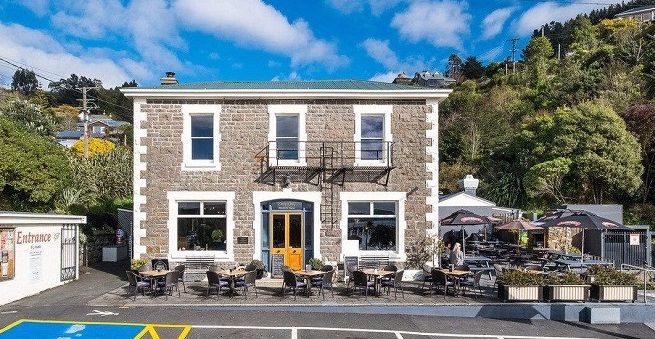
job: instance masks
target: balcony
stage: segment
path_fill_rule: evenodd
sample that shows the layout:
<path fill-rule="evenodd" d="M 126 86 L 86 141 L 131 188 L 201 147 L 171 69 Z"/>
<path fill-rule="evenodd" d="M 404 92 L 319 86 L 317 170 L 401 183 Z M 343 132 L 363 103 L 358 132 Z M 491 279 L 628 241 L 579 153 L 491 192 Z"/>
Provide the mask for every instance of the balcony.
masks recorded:
<path fill-rule="evenodd" d="M 393 142 L 375 141 L 362 141 L 358 142 L 348 141 L 321 142 L 315 141 L 286 141 L 282 142 L 270 141 L 255 157 L 260 167 L 260 174 L 256 182 L 271 184 L 287 182 L 302 182 L 315 184 L 330 183 L 342 185 L 346 182 L 371 182 L 386 185 L 390 171 L 394 168 L 393 163 Z"/>

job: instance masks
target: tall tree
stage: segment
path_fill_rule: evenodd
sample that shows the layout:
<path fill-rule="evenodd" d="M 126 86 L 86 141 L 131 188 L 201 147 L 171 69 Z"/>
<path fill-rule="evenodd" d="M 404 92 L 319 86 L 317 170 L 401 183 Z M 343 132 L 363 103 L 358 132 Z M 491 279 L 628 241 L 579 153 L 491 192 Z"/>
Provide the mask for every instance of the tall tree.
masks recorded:
<path fill-rule="evenodd" d="M 457 83 L 461 83 L 463 80 L 462 65 L 462 61 L 460 57 L 456 54 L 451 54 L 448 59 L 448 65 L 446 70 L 445 75 L 456 80 Z"/>
<path fill-rule="evenodd" d="M 462 65 L 462 72 L 463 76 L 467 79 L 478 79 L 482 78 L 485 74 L 485 69 L 481 62 L 477 60 L 476 56 L 468 56 Z"/>
<path fill-rule="evenodd" d="M 78 105 L 77 100 L 82 98 L 81 87 L 97 87 L 102 86 L 102 82 L 97 79 L 92 79 L 82 76 L 77 76 L 76 74 L 72 74 L 69 78 L 49 83 L 50 91 L 55 95 L 58 104 L 66 104 L 76 106 Z"/>
<path fill-rule="evenodd" d="M 636 136 L 641 146 L 642 158 L 642 162 L 644 169 L 642 190 L 642 202 L 646 202 L 653 193 L 655 184 L 655 105 L 637 105 L 629 108 L 623 115 L 625 121 L 628 129 L 632 134 Z"/>
<path fill-rule="evenodd" d="M 35 73 L 33 71 L 24 69 L 17 69 L 12 78 L 11 89 L 19 92 L 26 95 L 30 95 L 34 93 L 40 86 Z"/>

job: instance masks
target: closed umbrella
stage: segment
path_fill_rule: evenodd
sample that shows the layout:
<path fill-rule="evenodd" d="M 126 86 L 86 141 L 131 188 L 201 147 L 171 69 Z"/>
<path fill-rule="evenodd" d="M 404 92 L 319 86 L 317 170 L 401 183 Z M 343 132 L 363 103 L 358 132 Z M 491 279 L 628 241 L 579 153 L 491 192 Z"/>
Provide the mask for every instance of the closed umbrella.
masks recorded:
<path fill-rule="evenodd" d="M 569 215 L 553 219 L 543 224 L 542 227 L 546 228 L 551 227 L 561 227 L 578 228 L 582 229 L 582 249 L 581 247 L 582 254 L 581 261 L 584 261 L 584 241 L 585 237 L 584 233 L 585 229 L 594 229 L 603 231 L 608 229 L 625 230 L 630 230 L 632 229 L 612 220 L 598 216 L 590 212 L 584 211 L 576 211 Z"/>

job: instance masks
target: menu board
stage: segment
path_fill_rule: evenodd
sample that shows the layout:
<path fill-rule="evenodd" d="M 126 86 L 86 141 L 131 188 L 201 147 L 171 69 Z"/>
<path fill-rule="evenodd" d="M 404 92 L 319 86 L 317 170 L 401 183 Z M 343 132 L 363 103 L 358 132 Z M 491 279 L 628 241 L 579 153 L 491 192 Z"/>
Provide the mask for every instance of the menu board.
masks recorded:
<path fill-rule="evenodd" d="M 345 256 L 344 259 L 344 267 L 345 275 L 349 276 L 348 268 L 350 265 L 354 265 L 357 270 L 358 268 L 358 257 L 356 256 Z"/>
<path fill-rule="evenodd" d="M 0 280 L 9 279 L 13 279 L 15 274 L 15 228 L 2 228 L 0 231 L 0 265 L 1 269 L 0 274 Z"/>
<path fill-rule="evenodd" d="M 284 254 L 272 254 L 272 266 L 271 264 L 272 269 L 271 272 L 273 277 L 280 277 L 283 275 L 282 270 L 282 266 L 284 266 Z"/>

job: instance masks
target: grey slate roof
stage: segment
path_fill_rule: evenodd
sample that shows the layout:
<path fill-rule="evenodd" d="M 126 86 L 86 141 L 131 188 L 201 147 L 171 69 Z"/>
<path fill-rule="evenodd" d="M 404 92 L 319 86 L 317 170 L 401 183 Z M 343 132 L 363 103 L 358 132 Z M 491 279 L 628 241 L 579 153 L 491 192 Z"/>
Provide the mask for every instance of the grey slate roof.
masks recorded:
<path fill-rule="evenodd" d="M 137 87 L 141 89 L 194 90 L 200 90 L 204 89 L 211 90 L 310 90 L 391 90 L 395 91 L 402 90 L 416 90 L 415 86 L 400 85 L 391 83 L 357 80 L 311 80 L 307 81 L 219 81 L 157 86 L 145 87 Z"/>
<path fill-rule="evenodd" d="M 644 6 L 632 9 L 619 13 L 615 15 L 616 17 L 627 16 L 632 14 L 650 10 L 655 9 L 655 5 L 651 5 L 649 6 Z"/>

